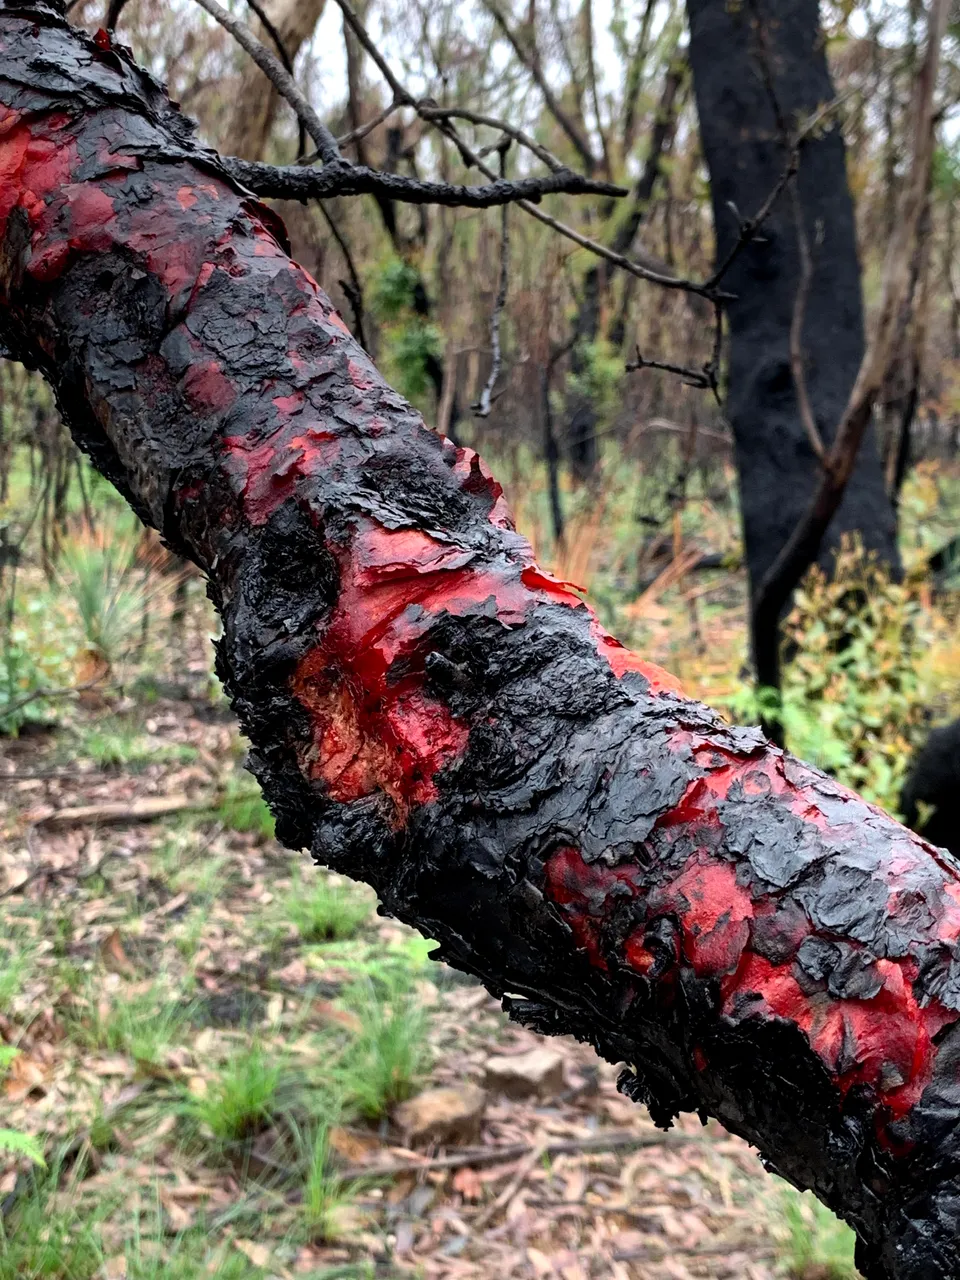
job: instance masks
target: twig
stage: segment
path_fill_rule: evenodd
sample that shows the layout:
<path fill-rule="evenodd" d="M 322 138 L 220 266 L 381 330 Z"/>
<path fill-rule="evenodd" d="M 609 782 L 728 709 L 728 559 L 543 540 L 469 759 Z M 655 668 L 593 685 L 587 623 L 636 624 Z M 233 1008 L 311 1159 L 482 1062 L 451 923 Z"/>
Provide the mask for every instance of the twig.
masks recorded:
<path fill-rule="evenodd" d="M 301 92 L 293 78 L 284 67 L 254 35 L 247 26 L 232 16 L 215 0 L 196 0 L 213 18 L 231 34 L 271 81 L 279 93 L 290 105 L 312 138 L 325 165 L 336 167 L 343 163 L 336 140 Z"/>
<path fill-rule="evenodd" d="M 378 127 L 405 104 L 394 101 L 378 113 L 375 117 L 345 134 L 338 137 L 337 142 L 341 150 L 346 146 L 361 140 Z M 310 163 L 319 158 L 319 153 L 314 153 L 301 159 L 301 163 Z"/>
<path fill-rule="evenodd" d="M 538 86 L 548 109 L 567 136 L 590 172 L 598 168 L 598 162 L 589 144 L 556 98 L 541 68 L 538 49 L 534 48 L 529 51 L 525 50 L 494 0 L 484 0 L 484 4 L 511 46 L 520 62 L 529 72 Z"/>
<path fill-rule="evenodd" d="M 756 213 L 750 218 L 741 221 L 737 241 L 707 281 L 705 288 L 707 292 L 717 288 L 743 250 L 755 239 L 786 187 L 795 177 L 798 171 L 803 145 L 815 131 L 850 95 L 846 93 L 835 98 L 815 111 L 797 131 L 788 145 L 788 160 L 780 176 Z"/>
<path fill-rule="evenodd" d="M 647 359 L 642 355 L 638 346 L 636 350 L 636 360 L 625 364 L 625 372 L 633 372 L 644 369 L 655 369 L 679 376 L 689 386 L 712 391 L 717 403 L 723 407 L 719 387 L 719 378 L 723 333 L 723 316 L 721 303 L 714 301 L 715 317 L 714 338 L 711 356 L 700 368 L 675 364 L 655 359 Z"/>
<path fill-rule="evenodd" d="M 256 15 L 275 46 L 284 68 L 292 78 L 294 74 L 294 66 L 284 43 L 277 29 L 258 0 L 245 0 Z M 306 150 L 306 129 L 303 121 L 298 115 L 297 119 L 298 129 L 298 157 L 302 157 Z"/>
<path fill-rule="evenodd" d="M 789 350 L 791 367 L 800 416 L 812 450 L 823 465 L 827 464 L 826 450 L 815 419 L 809 397 L 804 364 L 803 336 L 806 308 L 813 277 L 813 257 L 811 252 L 795 177 L 789 185 L 800 258 L 800 278 L 795 299 L 789 338 Z"/>
<path fill-rule="evenodd" d="M 69 868 L 58 868 L 42 865 L 37 866 L 24 880 L 8 888 L 0 894 L 0 901 L 22 893 L 31 885 L 40 879 L 54 880 L 71 879 L 79 884 L 96 876 L 110 860 L 126 860 L 131 856 L 128 850 L 111 849 L 91 867 L 82 872 Z M 28 842 L 37 825 L 35 822 L 27 831 Z"/>
<path fill-rule="evenodd" d="M 491 318 L 490 332 L 491 336 L 492 362 L 489 376 L 480 396 L 479 403 L 473 406 L 475 414 L 480 417 L 488 417 L 491 411 L 493 391 L 499 378 L 502 366 L 501 329 L 501 320 L 507 297 L 509 265 L 509 205 L 503 205 L 501 213 L 501 236 L 499 282 Z M 506 156 L 510 143 L 508 138 L 500 148 L 500 160 L 501 178 L 506 178 Z"/>
<path fill-rule="evenodd" d="M 60 809 L 36 821 L 35 826 L 58 827 L 87 824 L 116 824 L 147 821 L 190 810 L 197 811 L 207 811 L 213 803 L 209 800 L 205 802 L 192 801 L 183 795 L 156 797 L 145 797 L 129 802 L 110 802 L 98 805 L 77 806 Z"/>
<path fill-rule="evenodd" d="M 392 91 L 395 104 L 416 106 L 415 99 L 400 82 L 370 36 L 364 25 L 348 0 L 337 0 L 338 6 L 361 46 L 374 61 Z"/>
<path fill-rule="evenodd" d="M 41 687 L 8 702 L 0 703 L 0 719 L 7 718 L 35 701 L 44 700 L 57 700 L 87 691 L 101 683 L 103 677 L 97 676 L 90 680 L 74 686 L 59 688 L 45 688 Z"/>
<path fill-rule="evenodd" d="M 526 1156 L 536 1149 L 535 1145 L 519 1143 L 498 1147 L 476 1147 L 436 1157 L 419 1157 L 411 1153 L 412 1159 L 379 1165 L 354 1165 L 339 1171 L 337 1176 L 344 1181 L 389 1177 L 438 1169 L 452 1169 L 508 1163 Z M 563 1139 L 545 1144 L 541 1153 L 550 1157 L 581 1152 L 685 1145 L 702 1140 L 702 1136 L 675 1131 L 638 1134 L 630 1131 L 613 1130 L 580 1139 Z"/>
<path fill-rule="evenodd" d="M 547 1144 L 539 1143 L 531 1149 L 526 1157 L 522 1160 L 512 1178 L 496 1199 L 474 1216 L 470 1224 L 472 1232 L 481 1232 L 496 1215 L 509 1204 L 533 1169 L 545 1155 Z"/>
<path fill-rule="evenodd" d="M 473 124 L 485 126 L 507 135 L 521 146 L 529 150 L 554 172 L 569 172 L 569 168 L 550 151 L 522 130 L 499 119 L 478 112 L 457 107 L 442 107 L 422 102 L 417 104 L 417 113 L 424 120 L 430 122 L 454 119 L 461 119 Z"/>
<path fill-rule="evenodd" d="M 354 319 L 354 335 L 364 350 L 368 350 L 363 324 L 364 314 L 363 288 L 349 246 L 324 202 L 320 202 L 320 211 L 344 258 L 350 278 L 350 283 L 339 281 L 351 305 Z"/>

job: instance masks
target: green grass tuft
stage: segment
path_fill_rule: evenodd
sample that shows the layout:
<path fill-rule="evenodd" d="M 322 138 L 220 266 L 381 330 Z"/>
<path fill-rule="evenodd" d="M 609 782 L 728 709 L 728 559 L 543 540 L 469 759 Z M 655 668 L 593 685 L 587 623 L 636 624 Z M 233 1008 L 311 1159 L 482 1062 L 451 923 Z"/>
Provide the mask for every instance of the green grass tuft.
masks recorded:
<path fill-rule="evenodd" d="M 260 1044 L 254 1044 L 228 1061 L 208 1087 L 206 1094 L 200 1097 L 190 1096 L 185 1105 L 186 1112 L 221 1144 L 242 1141 L 263 1129 L 280 1109 L 278 1095 L 282 1072 L 274 1058 L 269 1058 Z"/>
<path fill-rule="evenodd" d="M 789 1276 L 796 1280 L 817 1276 L 817 1280 L 859 1280 L 860 1275 L 854 1263 L 855 1235 L 851 1228 L 841 1221 L 809 1192 L 802 1194 L 785 1185 L 781 1191 L 780 1204 L 787 1234 L 783 1258 Z"/>
<path fill-rule="evenodd" d="M 393 1105 L 409 1097 L 426 1072 L 431 1057 L 427 1042 L 428 1017 L 418 995 L 405 974 L 391 971 L 375 982 L 372 978 L 355 984 L 345 997 L 345 1002 L 360 1019 L 361 1029 L 342 1059 L 340 1080 L 346 1102 L 354 1107 L 367 1119 L 376 1120 L 385 1115 Z"/>
<path fill-rule="evenodd" d="M 286 911 L 289 919 L 295 926 L 304 942 L 310 944 L 345 940 L 353 937 L 370 914 L 371 906 L 356 890 L 332 883 L 324 874 L 318 871 L 313 882 L 298 878 L 286 903 Z"/>

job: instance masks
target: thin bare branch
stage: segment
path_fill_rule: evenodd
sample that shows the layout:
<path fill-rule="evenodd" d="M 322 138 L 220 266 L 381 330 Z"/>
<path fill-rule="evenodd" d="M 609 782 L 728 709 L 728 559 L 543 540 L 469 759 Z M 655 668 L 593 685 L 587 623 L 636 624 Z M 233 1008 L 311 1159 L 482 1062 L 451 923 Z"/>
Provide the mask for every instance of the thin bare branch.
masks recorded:
<path fill-rule="evenodd" d="M 794 304 L 789 337 L 790 363 L 800 416 L 812 450 L 821 463 L 827 465 L 826 450 L 816 422 L 809 396 L 805 370 L 803 336 L 807 303 L 812 282 L 814 265 L 795 178 L 789 185 L 790 195 L 798 243 L 800 260 L 800 277 Z"/>
<path fill-rule="evenodd" d="M 598 167 L 598 162 L 589 143 L 556 98 L 542 70 L 538 50 L 525 48 L 511 27 L 495 0 L 484 0 L 484 5 L 511 46 L 518 59 L 535 81 L 548 109 L 571 142 L 590 172 Z M 337 0 L 340 4 L 346 0 Z"/>
<path fill-rule="evenodd" d="M 647 359 L 642 355 L 638 346 L 636 350 L 636 360 L 625 364 L 625 372 L 634 372 L 646 369 L 660 370 L 680 377 L 686 385 L 699 389 L 710 390 L 721 409 L 723 404 L 720 388 L 720 376 L 723 342 L 723 308 L 720 299 L 714 299 L 714 334 L 710 358 L 698 367 L 681 365 L 656 359 Z"/>
<path fill-rule="evenodd" d="M 392 115 L 405 104 L 394 101 L 370 120 L 347 133 L 337 138 L 338 146 L 342 149 L 348 145 L 358 142 L 382 124 Z M 319 152 L 303 158 L 303 163 L 310 163 L 319 158 Z"/>
<path fill-rule="evenodd" d="M 302 93 L 291 75 L 242 22 L 233 17 L 215 0 L 196 0 L 206 11 L 233 36 L 271 81 L 279 93 L 290 105 L 311 136 L 324 163 L 334 167 L 343 163 L 336 140 Z"/>
<path fill-rule="evenodd" d="M 453 119 L 462 119 L 474 124 L 486 126 L 498 130 L 529 150 L 554 172 L 569 172 L 568 167 L 551 152 L 522 130 L 499 119 L 480 113 L 462 108 L 441 107 L 421 101 L 417 106 L 418 115 L 426 121 L 437 121 Z"/>
<path fill-rule="evenodd" d="M 322 200 L 319 204 L 320 211 L 344 258 L 350 278 L 349 282 L 341 280 L 340 284 L 350 303 L 354 318 L 354 335 L 364 350 L 369 350 L 366 339 L 363 322 L 365 309 L 362 284 L 349 246 L 326 204 Z"/>
<path fill-rule="evenodd" d="M 414 106 L 416 101 L 397 78 L 386 60 L 370 36 L 365 26 L 351 5 L 348 0 L 336 0 L 346 21 L 360 44 L 374 61 L 390 88 L 396 103 Z"/>
<path fill-rule="evenodd" d="M 502 352 L 500 335 L 502 314 L 505 306 L 508 287 L 509 259 L 509 206 L 505 204 L 502 208 L 499 283 L 491 318 L 491 338 L 492 360 L 490 373 L 477 405 L 473 406 L 475 414 L 480 417 L 488 417 L 491 411 L 493 393 L 502 368 Z M 505 179 L 507 150 L 509 146 L 509 141 L 499 148 L 501 177 Z"/>

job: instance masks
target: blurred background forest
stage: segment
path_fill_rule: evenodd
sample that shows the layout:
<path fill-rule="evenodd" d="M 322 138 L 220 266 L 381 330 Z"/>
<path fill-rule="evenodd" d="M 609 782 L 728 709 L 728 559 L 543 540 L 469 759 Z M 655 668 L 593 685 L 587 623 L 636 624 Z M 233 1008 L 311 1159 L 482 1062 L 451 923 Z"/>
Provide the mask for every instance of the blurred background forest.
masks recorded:
<path fill-rule="evenodd" d="M 211 670 L 216 619 L 198 575 L 140 526 L 72 444 L 41 379 L 10 363 L 0 365 L 0 833 L 5 915 L 0 974 L 0 1062 L 11 1125 L 0 1209 L 0 1277 L 363 1276 L 854 1276 L 849 1234 L 761 1173 L 743 1146 L 714 1132 L 658 1136 L 580 1049 L 565 1045 L 552 1075 L 501 1089 L 488 1057 L 536 1049 L 536 1037 L 510 1029 L 484 993 L 427 967 L 423 940 L 376 919 L 360 891 L 298 868 L 273 842 L 270 816 L 242 765 L 244 748 Z M 382 370 L 438 430 L 480 451 L 504 484 L 519 527 L 554 573 L 585 588 L 610 630 L 740 722 L 767 711 L 753 676 L 736 460 L 709 300 L 616 270 L 525 210 L 450 208 L 367 196 L 277 203 L 297 257 L 321 283 Z M 873 419 L 884 484 L 896 518 L 902 578 L 846 538 L 832 574 L 811 570 L 783 627 L 786 661 L 778 710 L 790 748 L 895 813 L 910 756 L 933 726 L 960 712 L 960 333 L 960 23 L 943 43 L 933 164 L 909 292 Z M 454 112 L 487 163 L 522 177 L 525 162 L 482 118 L 505 119 L 571 168 L 628 187 L 626 198 L 547 196 L 535 209 L 654 271 L 704 281 L 715 263 L 713 210 L 691 78 L 685 6 L 673 0 L 363 1 L 356 9 L 393 69 L 416 97 Z M 868 331 L 909 165 L 911 106 L 927 21 L 921 0 L 847 0 L 820 6 L 847 158 Z M 333 0 L 274 0 L 265 6 L 305 93 L 353 159 L 414 178 L 471 181 L 455 145 L 394 96 Z M 220 25 L 190 4 L 130 0 L 117 32 L 198 122 L 204 140 L 225 154 L 291 164 L 304 149 L 294 114 Z M 405 1127 L 395 1108 L 429 1084 L 448 1087 L 465 1117 L 447 1129 Z M 478 1143 L 517 1147 L 510 1161 L 422 1165 L 410 1150 Z M 70 16 L 94 30 L 105 21 L 102 0 L 78 0 Z M 486 1082 L 487 1100 L 470 1102 L 469 1081 Z M 652 356 L 687 373 L 635 366 Z M 234 8 L 269 43 L 254 13 Z"/>

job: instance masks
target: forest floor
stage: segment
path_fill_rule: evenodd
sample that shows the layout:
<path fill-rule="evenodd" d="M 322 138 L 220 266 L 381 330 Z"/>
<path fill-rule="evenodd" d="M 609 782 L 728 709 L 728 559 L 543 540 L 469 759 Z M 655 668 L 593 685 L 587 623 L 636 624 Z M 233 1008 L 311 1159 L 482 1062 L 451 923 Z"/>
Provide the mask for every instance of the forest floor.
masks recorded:
<path fill-rule="evenodd" d="M 29 1275 L 76 1280 L 185 1280 L 189 1277 L 454 1277 L 685 1278 L 853 1277 L 850 1234 L 825 1212 L 766 1173 L 747 1144 L 689 1116 L 665 1134 L 616 1090 L 617 1069 L 573 1041 L 547 1041 L 511 1024 L 479 984 L 427 958 L 431 945 L 412 931 L 376 916 L 374 898 L 281 849 L 272 838 L 269 814 L 242 765 L 244 748 L 227 705 L 210 694 L 206 637 L 197 635 L 175 683 L 144 680 L 121 696 L 82 695 L 49 731 L 39 727 L 0 742 L 0 1075 L 5 1127 L 37 1138 L 47 1159 L 45 1172 L 13 1154 L 0 1157 L 0 1280 Z M 537 1047 L 560 1056 L 526 1066 L 522 1055 Z M 519 1075 L 494 1062 L 491 1057 L 520 1058 Z"/>

